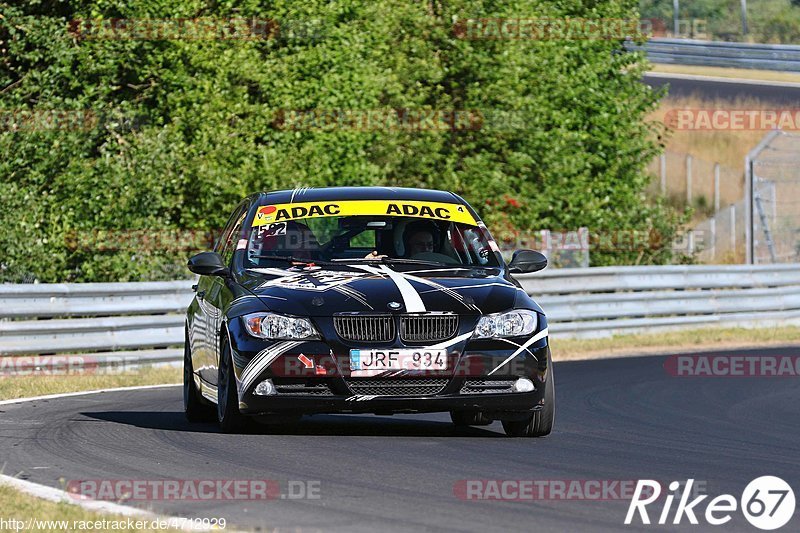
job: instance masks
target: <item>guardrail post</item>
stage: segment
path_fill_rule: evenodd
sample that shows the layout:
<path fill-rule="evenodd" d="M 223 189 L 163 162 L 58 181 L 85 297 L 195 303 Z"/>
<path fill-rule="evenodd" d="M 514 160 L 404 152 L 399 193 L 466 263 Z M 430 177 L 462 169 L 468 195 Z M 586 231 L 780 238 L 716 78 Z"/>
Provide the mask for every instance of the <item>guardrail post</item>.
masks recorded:
<path fill-rule="evenodd" d="M 745 197 L 744 201 L 745 215 L 745 255 L 747 264 L 754 264 L 755 249 L 754 246 L 754 235 L 752 234 L 754 219 L 753 221 L 754 179 L 754 163 L 758 158 L 760 154 L 771 142 L 774 138 L 783 132 L 780 130 L 772 130 L 766 135 L 754 149 L 749 152 L 745 158 Z"/>
<path fill-rule="evenodd" d="M 679 15 L 680 9 L 679 4 L 679 0 L 673 0 L 673 31 L 674 37 L 678 38 L 680 34 L 679 21 Z"/>
<path fill-rule="evenodd" d="M 743 35 L 748 35 L 747 12 L 747 0 L 740 0 L 741 8 L 741 18 Z"/>
<path fill-rule="evenodd" d="M 716 214 L 711 218 L 709 222 L 710 227 L 711 247 L 711 257 L 712 261 L 715 260 L 716 252 Z"/>

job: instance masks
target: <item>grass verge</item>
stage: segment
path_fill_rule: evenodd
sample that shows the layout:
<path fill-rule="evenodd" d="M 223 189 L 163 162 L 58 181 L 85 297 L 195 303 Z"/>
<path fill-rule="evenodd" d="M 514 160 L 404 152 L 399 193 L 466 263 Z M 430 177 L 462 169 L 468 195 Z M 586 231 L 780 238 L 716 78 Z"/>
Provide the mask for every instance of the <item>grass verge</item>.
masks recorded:
<path fill-rule="evenodd" d="M 180 383 L 182 379 L 182 369 L 174 367 L 143 367 L 135 371 L 113 374 L 52 375 L 48 376 L 34 375 L 25 375 L 0 377 L 0 399 L 12 399 L 51 394 L 93 390 L 97 389 L 171 383 Z"/>
<path fill-rule="evenodd" d="M 152 520 L 145 518 L 131 518 L 134 527 L 128 527 L 128 518 L 123 516 L 106 514 L 87 510 L 81 507 L 65 502 L 57 503 L 41 499 L 24 493 L 6 485 L 0 485 L 0 507 L 3 511 L 3 517 L 6 526 L 2 531 L 49 531 L 58 532 L 87 531 L 85 530 L 132 532 L 143 533 L 159 531 L 158 529 L 151 529 Z M 135 528 L 137 520 L 149 527 Z M 9 521 L 17 520 L 17 525 Z"/>
<path fill-rule="evenodd" d="M 800 74 L 788 72 L 748 69 L 697 66 L 664 64 L 653 64 L 651 71 L 660 73 L 683 74 L 702 76 L 745 79 L 760 81 L 800 82 Z"/>
<path fill-rule="evenodd" d="M 598 339 L 562 339 L 551 337 L 550 341 L 554 360 L 559 361 L 670 353 L 680 353 L 726 349 L 760 348 L 770 346 L 800 345 L 800 327 L 789 326 L 785 327 L 751 329 L 745 328 L 712 328 L 672 331 L 650 334 L 622 335 Z"/>

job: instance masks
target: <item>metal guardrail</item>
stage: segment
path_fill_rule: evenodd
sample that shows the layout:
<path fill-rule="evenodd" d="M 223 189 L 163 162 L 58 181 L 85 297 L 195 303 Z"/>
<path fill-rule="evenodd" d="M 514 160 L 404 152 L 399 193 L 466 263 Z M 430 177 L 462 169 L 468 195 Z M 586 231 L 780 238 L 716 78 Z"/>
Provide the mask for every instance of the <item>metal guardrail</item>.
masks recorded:
<path fill-rule="evenodd" d="M 800 323 L 800 264 L 772 265 L 613 267 L 549 270 L 517 277 L 524 289 L 536 299 L 547 313 L 552 334 L 564 337 L 591 337 L 679 328 L 715 326 L 747 326 Z M 88 353 L 97 364 L 118 364 L 120 360 L 147 362 L 179 361 L 182 353 L 184 311 L 192 297 L 191 280 L 168 282 L 13 285 L 0 285 L 0 355 L 18 355 L 64 353 Z"/>
<path fill-rule="evenodd" d="M 739 43 L 682 39 L 652 38 L 642 46 L 626 42 L 626 48 L 631 51 L 645 51 L 650 61 L 657 63 L 739 68 L 800 72 L 800 45 L 782 45 Z"/>
<path fill-rule="evenodd" d="M 536 299 L 548 316 L 551 333 L 565 337 L 597 337 L 628 333 L 641 333 L 669 329 L 714 326 L 745 327 L 800 323 L 800 265 L 794 264 L 764 265 L 606 267 L 599 268 L 551 270 L 517 277 L 524 289 Z"/>
<path fill-rule="evenodd" d="M 151 361 L 174 360 L 183 353 L 175 347 L 183 342 L 184 313 L 192 297 L 191 280 L 169 282 L 0 285 L 0 355 L 18 355 L 52 353 L 91 353 L 94 361 L 115 360 L 120 354 L 115 350 L 131 350 L 121 355 L 128 360 L 141 354 L 141 359 Z"/>

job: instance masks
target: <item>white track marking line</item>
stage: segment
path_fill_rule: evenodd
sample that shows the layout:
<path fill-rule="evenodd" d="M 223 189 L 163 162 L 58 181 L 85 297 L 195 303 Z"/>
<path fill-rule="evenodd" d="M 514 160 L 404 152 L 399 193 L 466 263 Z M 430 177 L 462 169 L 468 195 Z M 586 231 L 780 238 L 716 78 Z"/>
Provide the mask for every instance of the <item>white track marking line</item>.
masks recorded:
<path fill-rule="evenodd" d="M 109 392 L 140 390 L 168 387 L 182 386 L 182 383 L 171 383 L 169 384 L 149 385 L 99 389 L 95 390 L 61 393 L 31 397 L 4 400 L 0 401 L 0 405 L 7 405 L 42 400 L 46 400 L 85 395 L 92 395 Z"/>
<path fill-rule="evenodd" d="M 10 486 L 24 493 L 38 498 L 57 503 L 65 503 L 78 506 L 87 510 L 107 514 L 112 514 L 152 521 L 154 520 L 163 521 L 169 524 L 176 524 L 169 529 L 188 531 L 212 531 L 210 527 L 195 526 L 193 520 L 178 516 L 161 515 L 145 510 L 108 501 L 96 500 L 80 497 L 62 490 L 6 475 L 0 473 L 0 485 Z M 183 523 L 184 527 L 178 527 L 177 523 Z"/>

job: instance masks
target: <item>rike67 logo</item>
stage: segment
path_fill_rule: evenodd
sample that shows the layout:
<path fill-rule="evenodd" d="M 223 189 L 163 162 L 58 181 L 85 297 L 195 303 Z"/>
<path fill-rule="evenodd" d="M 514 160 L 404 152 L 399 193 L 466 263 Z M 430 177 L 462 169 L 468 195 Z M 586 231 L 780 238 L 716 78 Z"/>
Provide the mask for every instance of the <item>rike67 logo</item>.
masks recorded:
<path fill-rule="evenodd" d="M 698 515 L 711 525 L 722 525 L 728 523 L 739 507 L 750 524 L 761 530 L 775 530 L 787 524 L 791 519 L 795 510 L 795 495 L 790 485 L 780 478 L 773 476 L 762 476 L 751 481 L 745 488 L 739 500 L 729 494 L 722 494 L 708 501 L 703 513 L 700 505 L 709 495 L 700 495 L 690 501 L 694 479 L 688 479 L 685 484 L 675 481 L 671 482 L 668 487 L 670 491 L 663 500 L 663 506 L 656 523 L 662 525 L 669 523 L 675 525 L 681 524 L 684 517 L 693 525 L 699 524 Z M 642 524 L 652 524 L 647 507 L 660 499 L 662 490 L 660 482 L 653 480 L 639 480 L 624 522 L 627 525 L 631 524 L 637 511 Z M 670 523 L 673 503 L 677 496 L 678 502 Z M 676 492 L 683 486 L 682 492 Z"/>

